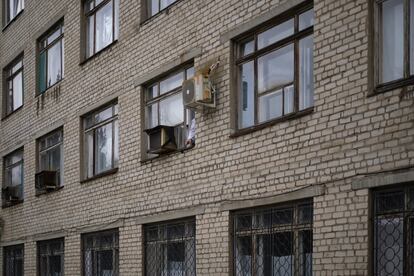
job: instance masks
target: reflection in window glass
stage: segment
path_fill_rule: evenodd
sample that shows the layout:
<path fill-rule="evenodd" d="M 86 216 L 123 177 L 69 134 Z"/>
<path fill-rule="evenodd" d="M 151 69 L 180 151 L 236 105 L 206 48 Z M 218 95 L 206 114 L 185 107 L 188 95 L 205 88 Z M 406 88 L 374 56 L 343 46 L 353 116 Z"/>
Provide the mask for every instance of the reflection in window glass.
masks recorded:
<path fill-rule="evenodd" d="M 172 126 L 179 125 L 177 124 L 183 123 L 184 117 L 184 108 L 182 100 L 182 94 L 178 94 L 173 96 L 169 97 L 164 100 L 160 101 L 159 109 L 160 117 L 160 123 L 161 125 Z"/>
<path fill-rule="evenodd" d="M 241 87 L 239 90 L 239 97 L 240 101 L 239 108 L 239 114 L 240 118 L 239 123 L 239 127 L 242 128 L 248 127 L 254 125 L 254 84 L 255 86 L 254 77 L 254 62 L 250 62 L 245 64 L 241 68 Z"/>
<path fill-rule="evenodd" d="M 24 9 L 24 0 L 5 0 L 5 6 L 4 4 L 5 12 L 5 24 L 9 23 L 12 20 Z"/>
<path fill-rule="evenodd" d="M 5 76 L 5 80 L 6 82 L 5 87 L 6 89 L 4 93 L 5 109 L 4 115 L 8 115 L 13 112 L 19 108 L 23 105 L 23 65 L 22 58 L 20 58 L 7 66 L 4 72 Z"/>
<path fill-rule="evenodd" d="M 303 30 L 314 25 L 314 10 L 312 9 L 302 13 L 299 17 L 299 31 Z"/>
<path fill-rule="evenodd" d="M 283 90 L 278 90 L 278 91 L 264 95 L 259 98 L 259 122 L 264 122 L 269 120 L 272 119 L 280 117 L 283 115 Z"/>
<path fill-rule="evenodd" d="M 162 10 L 166 8 L 178 0 L 145 0 L 147 1 L 149 16 L 152 16 L 156 14 Z"/>
<path fill-rule="evenodd" d="M 112 124 L 108 124 L 101 127 L 96 130 L 97 148 L 97 164 L 96 173 L 101 173 L 112 168 L 112 153 L 113 155 L 112 142 L 113 137 L 112 128 Z"/>
<path fill-rule="evenodd" d="M 96 12 L 96 39 L 95 43 L 96 43 L 95 49 L 96 53 L 108 45 L 113 41 L 113 13 L 112 1 Z"/>
<path fill-rule="evenodd" d="M 258 35 L 258 49 L 260 49 L 279 41 L 284 38 L 289 37 L 287 36 L 293 35 L 294 31 L 294 19 L 291 19 L 264 32 Z"/>
<path fill-rule="evenodd" d="M 253 40 L 242 44 L 241 51 L 241 56 L 245 56 L 250 54 L 254 52 L 254 47 L 255 47 L 254 45 L 255 41 Z"/>
<path fill-rule="evenodd" d="M 300 76 L 299 77 L 299 109 L 301 110 L 314 106 L 314 97 L 313 93 L 314 89 L 313 70 L 313 36 L 309 36 L 299 41 L 299 58 L 300 62 L 299 71 Z"/>
<path fill-rule="evenodd" d="M 181 86 L 183 81 L 183 73 L 179 73 L 177 74 L 172 76 L 160 82 L 160 94 L 164 94 L 165 93 Z"/>

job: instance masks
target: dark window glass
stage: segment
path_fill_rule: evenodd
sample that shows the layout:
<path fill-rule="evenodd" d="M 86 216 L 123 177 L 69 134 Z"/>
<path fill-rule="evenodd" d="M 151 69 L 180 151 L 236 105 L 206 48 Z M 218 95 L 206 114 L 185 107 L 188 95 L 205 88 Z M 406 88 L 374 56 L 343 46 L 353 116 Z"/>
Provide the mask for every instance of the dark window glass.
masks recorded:
<path fill-rule="evenodd" d="M 167 275 L 185 275 L 187 276 L 196 275 L 195 260 L 196 256 L 195 247 L 195 220 L 193 219 L 182 220 L 182 221 L 166 223 L 162 223 L 144 226 L 145 240 L 145 275 L 150 276 Z"/>
<path fill-rule="evenodd" d="M 115 103 L 86 115 L 83 119 L 84 133 L 84 152 L 85 174 L 86 178 L 90 178 L 110 170 L 118 167 L 119 153 L 119 139 L 118 110 L 118 104 Z"/>
<path fill-rule="evenodd" d="M 15 111 L 23 105 L 23 96 L 24 92 L 23 85 L 23 57 L 20 57 L 14 61 L 9 65 L 8 65 L 4 71 L 5 76 L 4 97 L 3 96 L 4 102 L 4 115 L 8 115 Z"/>
<path fill-rule="evenodd" d="M 4 179 L 2 192 L 3 200 L 3 206 L 13 205 L 22 201 L 23 199 L 23 180 L 24 176 L 23 167 L 23 150 L 18 150 L 4 157 L 4 173 L 3 175 Z"/>
<path fill-rule="evenodd" d="M 119 237 L 118 230 L 112 230 L 110 231 L 100 232 L 82 235 L 83 251 L 83 276 L 119 276 Z"/>
<path fill-rule="evenodd" d="M 178 0 L 145 0 L 143 1 L 147 1 L 147 7 L 148 17 L 150 17 L 158 13 L 162 10 L 166 8 Z"/>
<path fill-rule="evenodd" d="M 4 247 L 3 254 L 3 260 L 4 276 L 23 276 L 24 254 L 24 246 L 22 245 L 16 245 L 18 246 L 14 246 Z"/>
<path fill-rule="evenodd" d="M 312 238 L 313 208 L 311 202 L 304 202 L 299 204 L 292 204 L 286 207 L 274 207 L 255 209 L 248 211 L 236 212 L 234 216 L 234 250 L 235 254 L 234 259 L 234 275 L 240 276 L 261 275 L 283 275 L 295 276 L 297 275 L 312 276 Z"/>
<path fill-rule="evenodd" d="M 42 241 L 37 243 L 38 249 L 38 262 L 39 276 L 60 276 L 64 275 L 64 239 L 58 239 L 56 240 Z"/>
<path fill-rule="evenodd" d="M 6 5 L 3 5 L 4 9 L 4 14 L 5 22 L 3 23 L 7 24 L 12 20 L 22 11 L 23 11 L 25 2 L 24 0 L 4 0 L 4 4 Z"/>
<path fill-rule="evenodd" d="M 313 30 L 314 14 L 311 8 L 304 8 L 289 17 L 285 20 L 265 29 L 261 28 L 251 34 L 251 38 L 236 41 L 237 52 L 236 63 L 239 68 L 238 107 L 238 128 L 242 129 L 267 122 L 313 107 L 314 101 L 313 56 Z"/>
<path fill-rule="evenodd" d="M 63 21 L 56 26 L 51 29 L 38 41 L 39 45 L 39 53 L 38 76 L 38 89 L 39 93 L 43 93 L 46 89 L 52 86 L 64 78 L 64 32 Z"/>
<path fill-rule="evenodd" d="M 63 182 L 63 131 L 60 129 L 49 134 L 43 137 L 38 140 L 38 172 L 46 171 L 50 171 L 57 172 L 57 183 L 62 186 Z"/>

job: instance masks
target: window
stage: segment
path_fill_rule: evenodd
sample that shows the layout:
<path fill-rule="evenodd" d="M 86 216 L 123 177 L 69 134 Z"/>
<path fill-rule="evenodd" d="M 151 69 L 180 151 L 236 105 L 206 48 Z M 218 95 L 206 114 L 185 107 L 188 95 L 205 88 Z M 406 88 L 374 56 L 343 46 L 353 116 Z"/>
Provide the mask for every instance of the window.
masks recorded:
<path fill-rule="evenodd" d="M 176 0 L 144 0 L 147 4 L 147 17 L 151 17 L 163 10 L 174 3 L 178 1 Z"/>
<path fill-rule="evenodd" d="M 47 89 L 63 79 L 64 75 L 64 31 L 63 22 L 64 21 L 60 22 L 46 33 L 38 42 L 39 52 L 38 75 L 38 92 L 43 93 Z"/>
<path fill-rule="evenodd" d="M 311 202 L 302 202 L 300 203 L 291 204 L 274 207 L 256 209 L 245 211 L 239 211 L 234 214 L 234 275 L 239 276 L 262 275 L 312 276 L 312 264 L 313 236 L 312 232 L 313 216 L 313 208 Z"/>
<path fill-rule="evenodd" d="M 194 67 L 190 66 L 187 66 L 182 69 L 171 74 L 164 78 L 147 86 L 144 97 L 145 103 L 145 129 L 151 129 L 160 126 L 175 127 L 174 134 L 177 145 L 177 149 L 181 149 L 185 148 L 185 142 L 191 122 L 195 115 L 194 111 L 185 108 L 183 103 L 182 94 L 182 84 L 184 80 L 189 79 L 194 76 Z M 149 142 L 146 143 L 147 149 L 149 149 Z"/>
<path fill-rule="evenodd" d="M 110 231 L 100 232 L 82 235 L 83 257 L 83 276 L 119 276 L 118 266 L 119 268 L 119 237 L 118 230 L 112 230 Z"/>
<path fill-rule="evenodd" d="M 375 4 L 375 21 L 376 23 L 374 27 L 376 51 L 375 56 L 375 65 L 376 69 L 375 80 L 376 92 L 383 92 L 410 84 L 414 84 L 414 0 L 373 0 Z"/>
<path fill-rule="evenodd" d="M 57 239 L 55 240 L 51 240 L 38 242 L 37 247 L 38 245 L 38 266 L 39 276 L 63 276 L 64 266 L 64 239 Z"/>
<path fill-rule="evenodd" d="M 4 276 L 23 276 L 24 266 L 24 246 L 22 245 L 16 245 L 14 246 L 4 247 L 3 256 L 4 260 L 3 265 L 4 272 Z"/>
<path fill-rule="evenodd" d="M 118 39 L 119 27 L 119 0 L 89 0 L 84 2 L 84 9 L 86 20 L 86 59 L 97 53 Z"/>
<path fill-rule="evenodd" d="M 395 276 L 414 275 L 414 260 L 413 256 L 414 250 L 414 188 L 412 186 L 374 191 L 373 195 L 374 205 L 374 228 L 373 226 L 374 237 L 373 241 L 374 245 L 374 275 L 390 275 Z"/>
<path fill-rule="evenodd" d="M 2 193 L 3 197 L 3 206 L 9 206 L 23 201 L 23 149 L 14 152 L 4 157 L 4 184 Z"/>
<path fill-rule="evenodd" d="M 145 275 L 150 276 L 164 275 L 165 276 L 189 276 L 196 275 L 196 259 L 195 236 L 195 218 L 171 222 L 154 224 L 152 225 L 144 226 L 145 242 Z"/>
<path fill-rule="evenodd" d="M 238 74 L 238 128 L 242 129 L 265 123 L 313 107 L 314 101 L 313 58 L 313 9 L 307 6 L 295 14 L 278 19 L 276 24 L 262 28 L 246 35 L 235 43 L 236 63 Z"/>
<path fill-rule="evenodd" d="M 37 140 L 38 153 L 38 157 L 37 176 L 45 173 L 46 172 L 50 173 L 50 174 L 53 179 L 47 181 L 50 183 L 56 183 L 56 186 L 62 186 L 63 182 L 63 133 L 62 128 L 46 135 Z M 36 180 L 36 190 L 41 191 L 46 190 L 45 184 L 46 180 L 40 180 L 38 177 Z"/>
<path fill-rule="evenodd" d="M 8 65 L 4 71 L 5 78 L 4 97 L 4 115 L 6 116 L 10 114 L 20 108 L 23 104 L 23 57 L 21 56 L 14 61 L 9 65 Z"/>
<path fill-rule="evenodd" d="M 12 21 L 18 14 L 23 11 L 24 7 L 24 0 L 4 0 L 4 6 L 3 4 L 4 12 L 4 18 L 5 20 L 4 25 L 6 25 Z"/>
<path fill-rule="evenodd" d="M 84 152 L 85 174 L 86 178 L 91 178 L 117 168 L 119 157 L 119 145 L 118 107 L 118 103 L 113 103 L 89 114 L 83 118 L 84 140 Z"/>

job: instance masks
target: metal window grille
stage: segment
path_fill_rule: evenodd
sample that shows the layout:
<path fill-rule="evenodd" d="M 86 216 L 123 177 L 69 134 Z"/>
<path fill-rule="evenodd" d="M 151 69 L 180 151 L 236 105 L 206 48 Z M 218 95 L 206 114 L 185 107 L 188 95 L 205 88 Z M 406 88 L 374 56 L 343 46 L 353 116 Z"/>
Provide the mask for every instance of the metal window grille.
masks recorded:
<path fill-rule="evenodd" d="M 82 253 L 83 257 L 83 276 L 119 276 L 119 235 L 118 230 L 111 230 L 109 231 L 88 234 L 82 235 L 83 251 Z"/>
<path fill-rule="evenodd" d="M 4 247 L 4 253 L 3 251 L 4 257 L 3 265 L 4 275 L 7 276 L 23 276 L 24 254 L 24 246 L 22 245 L 15 245 L 17 246 Z"/>
<path fill-rule="evenodd" d="M 313 207 L 311 202 L 302 202 L 283 206 L 255 209 L 237 212 L 234 215 L 234 239 L 233 250 L 234 265 L 233 269 L 236 276 L 312 276 L 312 243 Z"/>
<path fill-rule="evenodd" d="M 51 240 L 38 242 L 37 247 L 38 245 L 38 266 L 39 276 L 60 276 L 64 275 L 64 239 L 59 239 L 55 240 Z"/>
<path fill-rule="evenodd" d="M 196 260 L 195 237 L 195 218 L 188 219 L 172 222 L 144 226 L 145 239 L 144 243 L 145 253 L 145 276 L 196 276 Z"/>
<path fill-rule="evenodd" d="M 393 276 L 414 275 L 414 188 L 410 187 L 403 187 L 399 189 L 385 190 L 374 192 L 374 246 L 374 267 L 375 275 L 386 276 Z"/>

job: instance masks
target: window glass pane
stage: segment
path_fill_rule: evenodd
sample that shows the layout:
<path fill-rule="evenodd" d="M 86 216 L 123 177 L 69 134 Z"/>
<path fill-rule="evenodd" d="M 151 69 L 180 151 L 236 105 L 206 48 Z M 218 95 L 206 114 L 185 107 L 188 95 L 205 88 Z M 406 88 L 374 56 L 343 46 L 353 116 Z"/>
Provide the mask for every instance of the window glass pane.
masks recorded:
<path fill-rule="evenodd" d="M 87 27 L 88 31 L 87 36 L 87 56 L 89 57 L 93 55 L 94 53 L 94 20 L 95 16 L 93 15 L 92 15 L 88 17 Z"/>
<path fill-rule="evenodd" d="M 50 160 L 49 169 L 53 171 L 58 171 L 60 170 L 61 158 L 61 145 L 50 150 L 49 154 L 50 158 Z"/>
<path fill-rule="evenodd" d="M 42 92 L 46 90 L 46 56 L 47 52 L 45 51 L 40 54 L 39 61 L 39 73 L 38 71 L 39 77 L 38 81 L 39 91 Z"/>
<path fill-rule="evenodd" d="M 147 123 L 147 128 L 150 129 L 158 125 L 158 104 L 156 103 L 152 105 L 151 105 L 146 108 L 147 114 L 146 113 Z"/>
<path fill-rule="evenodd" d="M 376 212 L 379 213 L 394 211 L 400 211 L 404 210 L 405 200 L 405 196 L 403 191 L 388 191 L 390 192 L 386 192 L 378 193 L 376 196 Z"/>
<path fill-rule="evenodd" d="M 299 31 L 300 31 L 307 28 L 311 26 L 313 26 L 314 22 L 314 10 L 312 9 L 303 13 L 299 16 Z"/>
<path fill-rule="evenodd" d="M 61 44 L 61 79 L 63 79 L 64 75 L 64 40 L 62 37 Z"/>
<path fill-rule="evenodd" d="M 113 272 L 114 268 L 113 259 L 113 251 L 111 250 L 104 250 L 106 251 L 101 251 L 97 252 L 98 257 L 97 258 L 97 263 L 98 275 L 106 276 L 106 275 L 110 276 L 114 275 Z"/>
<path fill-rule="evenodd" d="M 111 105 L 104 110 L 100 112 L 95 115 L 95 123 L 103 122 L 104 121 L 112 117 L 113 115 L 113 106 Z"/>
<path fill-rule="evenodd" d="M 47 37 L 47 43 L 49 44 L 51 43 L 59 37 L 61 33 L 61 30 L 59 26 L 59 29 L 58 29 L 52 33 L 52 34 Z"/>
<path fill-rule="evenodd" d="M 168 78 L 160 82 L 160 94 L 163 94 L 176 88 L 181 86 L 183 82 L 184 76 L 183 77 L 183 72 L 181 72 Z"/>
<path fill-rule="evenodd" d="M 236 231 L 241 231 L 250 230 L 252 227 L 252 215 L 250 214 L 246 214 L 244 215 L 238 215 L 236 218 Z"/>
<path fill-rule="evenodd" d="M 186 71 L 186 78 L 189 79 L 193 77 L 195 72 L 194 67 L 190 67 L 192 68 L 188 68 Z"/>
<path fill-rule="evenodd" d="M 43 152 L 45 153 L 41 153 L 39 157 L 39 171 L 49 170 L 49 165 L 48 156 L 47 152 Z"/>
<path fill-rule="evenodd" d="M 313 242 L 312 231 L 308 230 L 306 231 L 300 231 L 299 234 L 299 255 L 300 253 L 299 265 L 300 275 L 307 276 L 312 276 L 312 252 Z"/>
<path fill-rule="evenodd" d="M 294 110 L 294 87 L 293 85 L 284 88 L 284 114 L 288 114 L 293 112 Z"/>
<path fill-rule="evenodd" d="M 275 118 L 280 117 L 283 115 L 283 90 L 278 90 L 275 92 L 273 92 L 260 97 L 259 98 L 259 122 L 261 123 Z"/>
<path fill-rule="evenodd" d="M 17 64 L 13 66 L 11 71 L 12 73 L 13 74 L 18 71 L 18 70 L 22 68 L 23 64 L 22 61 L 20 61 L 16 63 Z"/>
<path fill-rule="evenodd" d="M 263 234 L 265 235 L 258 235 L 255 237 L 256 241 L 255 264 L 255 272 L 257 272 L 253 275 L 275 275 L 273 274 L 272 273 L 272 235 L 268 234 Z M 282 274 L 280 275 L 284 275 L 286 274 Z M 285 275 L 289 275 L 291 274 L 287 274 Z"/>
<path fill-rule="evenodd" d="M 399 79 L 403 77 L 404 69 L 403 62 L 404 64 L 404 0 L 389 0 L 382 3 L 382 76 L 382 81 L 383 83 Z"/>
<path fill-rule="evenodd" d="M 154 85 L 148 88 L 147 93 L 147 101 L 152 99 L 158 96 L 158 85 L 156 85 L 158 84 Z"/>
<path fill-rule="evenodd" d="M 270 90 L 274 88 L 286 85 L 293 82 L 294 74 L 294 50 L 293 43 L 283 48 L 268 54 L 258 59 L 258 91 L 259 93 Z"/>
<path fill-rule="evenodd" d="M 51 47 L 48 51 L 48 59 L 47 57 L 48 64 L 47 69 L 48 67 L 47 77 L 48 75 L 48 81 L 47 86 L 49 87 L 53 85 L 57 82 L 62 79 L 62 73 L 61 68 L 62 70 L 61 57 L 61 42 L 59 41 Z"/>
<path fill-rule="evenodd" d="M 23 173 L 22 169 L 23 169 L 21 165 L 17 165 L 19 166 L 12 167 L 11 170 L 11 183 L 10 181 L 11 186 L 18 186 L 22 184 L 22 173 Z"/>
<path fill-rule="evenodd" d="M 114 123 L 114 167 L 116 167 L 118 166 L 119 156 L 119 125 L 118 120 L 115 120 Z"/>
<path fill-rule="evenodd" d="M 180 93 L 169 97 L 164 100 L 160 101 L 159 109 L 160 117 L 160 125 L 173 126 L 183 123 L 184 119 L 184 108 L 182 100 L 182 94 Z"/>
<path fill-rule="evenodd" d="M 15 110 L 23 105 L 23 73 L 21 72 L 13 78 L 13 110 Z"/>
<path fill-rule="evenodd" d="M 236 244 L 236 275 L 239 276 L 245 276 L 252 275 L 252 239 L 249 235 L 245 237 L 237 237 Z"/>
<path fill-rule="evenodd" d="M 294 31 L 294 19 L 291 19 L 270 29 L 258 35 L 258 50 L 283 39 L 291 35 L 293 35 Z"/>
<path fill-rule="evenodd" d="M 50 260 L 49 258 L 50 264 L 50 275 L 55 276 L 60 276 L 62 275 L 62 271 L 61 256 L 50 256 Z"/>
<path fill-rule="evenodd" d="M 55 145 L 61 142 L 62 140 L 62 133 L 61 131 L 57 131 L 47 137 L 46 138 L 47 142 L 47 146 L 50 147 Z"/>
<path fill-rule="evenodd" d="M 111 1 L 96 12 L 96 48 L 95 46 L 96 53 L 102 49 L 111 43 L 112 43 L 113 39 L 113 8 L 112 1 Z"/>
<path fill-rule="evenodd" d="M 8 82 L 8 91 L 7 89 L 8 94 L 6 95 L 7 107 L 7 114 L 11 113 L 14 109 L 13 108 L 13 80 L 12 80 Z"/>
<path fill-rule="evenodd" d="M 149 13 L 147 13 L 151 16 L 152 16 L 159 12 L 159 0 L 149 0 L 150 3 L 149 3 L 148 7 Z"/>
<path fill-rule="evenodd" d="M 313 36 L 309 36 L 300 40 L 299 45 L 299 91 L 299 109 L 302 110 L 314 106 L 314 92 L 313 69 Z"/>
<path fill-rule="evenodd" d="M 94 172 L 93 170 L 94 150 L 94 144 L 93 131 L 89 131 L 91 132 L 86 133 L 85 137 L 86 153 L 86 173 L 87 177 L 89 177 L 93 176 Z"/>
<path fill-rule="evenodd" d="M 94 7 L 94 2 L 96 1 L 92 0 L 88 0 L 90 1 L 86 1 L 85 4 L 85 11 L 87 12 L 93 9 Z"/>
<path fill-rule="evenodd" d="M 241 55 L 244 56 L 248 55 L 254 52 L 255 45 L 255 41 L 253 40 L 246 42 L 242 44 L 241 49 Z"/>
<path fill-rule="evenodd" d="M 254 113 L 255 107 L 254 109 L 255 102 L 254 98 L 255 96 L 254 89 L 255 85 L 254 76 L 254 62 L 252 61 L 247 63 L 246 63 L 241 66 L 241 72 L 240 76 L 241 80 L 239 91 L 239 113 L 238 111 L 239 117 L 239 128 L 245 128 L 254 125 Z"/>
<path fill-rule="evenodd" d="M 96 136 L 97 142 L 96 140 L 97 148 L 96 173 L 98 174 L 102 172 L 112 168 L 112 124 L 108 124 L 101 127 L 96 130 Z"/>
<path fill-rule="evenodd" d="M 410 28 L 410 33 L 411 31 L 410 38 L 410 58 L 411 56 L 410 63 L 410 68 L 411 75 L 414 75 L 414 0 L 411 0 L 410 5 Z M 414 264 L 413 265 L 414 267 Z M 414 271 L 414 268 L 413 269 Z"/>
<path fill-rule="evenodd" d="M 8 22 L 12 20 L 18 13 L 24 9 L 24 0 L 9 0 L 7 1 L 8 5 L 8 14 L 9 14 L 8 18 Z"/>
<path fill-rule="evenodd" d="M 280 271 L 280 275 L 293 275 L 293 232 L 284 232 L 278 233 L 273 235 L 273 252 L 272 256 L 273 268 L 276 271 Z"/>
<path fill-rule="evenodd" d="M 165 8 L 175 2 L 177 0 L 161 0 L 161 8 L 160 8 L 161 10 Z"/>

